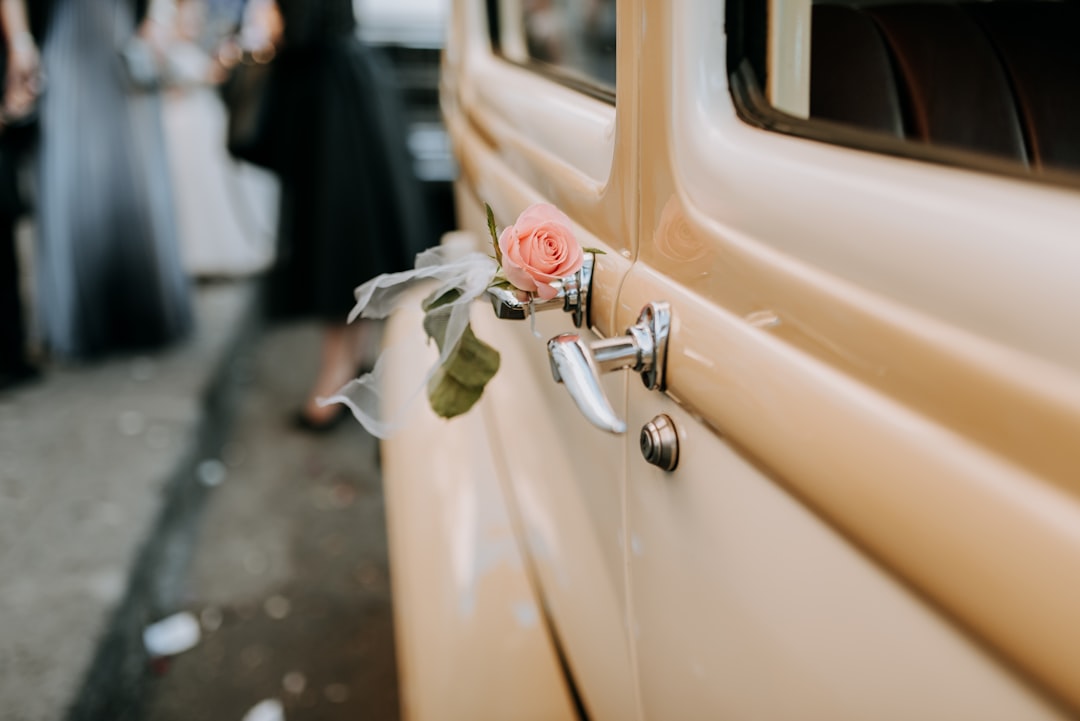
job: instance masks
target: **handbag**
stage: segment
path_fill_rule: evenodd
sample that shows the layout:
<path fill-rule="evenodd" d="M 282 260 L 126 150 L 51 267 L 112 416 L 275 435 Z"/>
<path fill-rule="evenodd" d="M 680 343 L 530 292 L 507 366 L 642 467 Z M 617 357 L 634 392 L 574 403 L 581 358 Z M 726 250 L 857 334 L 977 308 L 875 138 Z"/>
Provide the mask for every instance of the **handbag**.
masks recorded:
<path fill-rule="evenodd" d="M 272 170 L 280 170 L 279 135 L 276 120 L 279 116 L 276 110 L 275 71 L 273 62 L 258 62 L 247 54 L 233 67 L 221 90 L 228 116 L 226 144 L 228 152 L 235 158 Z"/>

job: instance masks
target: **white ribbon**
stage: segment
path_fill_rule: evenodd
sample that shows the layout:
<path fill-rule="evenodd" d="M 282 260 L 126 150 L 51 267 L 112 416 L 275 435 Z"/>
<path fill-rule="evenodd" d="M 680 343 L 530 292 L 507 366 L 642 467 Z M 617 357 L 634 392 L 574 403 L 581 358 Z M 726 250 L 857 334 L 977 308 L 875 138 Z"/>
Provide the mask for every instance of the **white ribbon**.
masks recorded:
<path fill-rule="evenodd" d="M 388 347 L 381 352 L 372 371 L 349 382 L 330 397 L 317 399 L 321 405 L 344 403 L 368 432 L 379 438 L 387 438 L 404 423 L 406 411 L 425 388 L 428 382 L 458 344 L 469 322 L 469 305 L 484 294 L 498 269 L 498 264 L 493 258 L 477 252 L 460 255 L 461 251 L 447 246 L 439 246 L 419 253 L 413 270 L 377 276 L 355 289 L 356 304 L 348 316 L 350 323 L 358 317 L 373 319 L 385 319 L 401 302 L 403 294 L 419 281 L 436 280 L 432 295 L 435 299 L 455 289 L 461 293 L 457 299 L 441 307 L 450 309 L 446 337 L 438 360 L 430 369 L 400 408 L 387 409 L 381 407 L 381 390 L 384 369 L 396 365 L 395 356 L 403 353 L 403 349 Z"/>

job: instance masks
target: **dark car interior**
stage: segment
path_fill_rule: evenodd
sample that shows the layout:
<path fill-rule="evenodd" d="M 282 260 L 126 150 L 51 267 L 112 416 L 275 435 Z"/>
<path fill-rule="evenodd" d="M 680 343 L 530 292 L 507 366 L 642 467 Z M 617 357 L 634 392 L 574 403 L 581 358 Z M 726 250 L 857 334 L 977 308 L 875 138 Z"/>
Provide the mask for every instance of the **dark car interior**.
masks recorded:
<path fill-rule="evenodd" d="M 795 117 L 772 107 L 764 97 L 767 75 L 766 53 L 769 4 L 761 0 L 728 0 L 728 65 L 740 115 L 750 123 L 773 130 L 847 146 L 1072 185 L 1080 185 L 1080 2 L 1072 0 L 968 0 L 963 2 L 863 0 L 829 0 L 811 5 L 809 118 Z"/>
<path fill-rule="evenodd" d="M 909 3 L 865 6 L 822 4 L 813 6 L 811 65 L 811 117 L 841 122 L 921 142 L 965 148 L 1015 160 L 1037 173 L 1049 167 L 1080 169 L 1080 20 L 1080 3 L 1036 1 L 1029 2 Z"/>

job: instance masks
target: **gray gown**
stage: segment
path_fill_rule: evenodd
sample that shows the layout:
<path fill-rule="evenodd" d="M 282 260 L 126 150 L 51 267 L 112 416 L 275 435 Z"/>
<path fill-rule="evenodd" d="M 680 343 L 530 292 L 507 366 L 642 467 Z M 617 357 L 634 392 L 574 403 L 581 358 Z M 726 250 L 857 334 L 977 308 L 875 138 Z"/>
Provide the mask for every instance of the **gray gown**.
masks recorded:
<path fill-rule="evenodd" d="M 53 0 L 42 56 L 47 81 L 41 104 L 41 141 L 37 209 L 38 222 L 37 293 L 44 342 L 55 356 L 88 360 L 108 353 L 158 348 L 184 335 L 192 323 L 189 282 L 181 265 L 162 128 L 160 96 L 155 92 L 135 90 L 125 74 L 120 52 L 135 31 L 137 9 L 132 0 Z"/>

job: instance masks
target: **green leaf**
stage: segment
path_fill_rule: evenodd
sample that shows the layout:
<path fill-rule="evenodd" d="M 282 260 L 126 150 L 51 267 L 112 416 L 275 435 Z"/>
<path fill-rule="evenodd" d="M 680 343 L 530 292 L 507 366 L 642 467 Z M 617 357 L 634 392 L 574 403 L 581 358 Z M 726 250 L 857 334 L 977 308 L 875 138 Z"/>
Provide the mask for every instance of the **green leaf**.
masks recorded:
<path fill-rule="evenodd" d="M 491 236 L 493 246 L 496 260 L 501 267 L 502 261 L 502 254 L 498 242 L 498 235 L 493 211 L 489 204 L 485 203 L 488 228 Z"/>
<path fill-rule="evenodd" d="M 606 251 L 597 248 L 587 247 L 582 247 L 582 251 L 584 252 L 602 255 L 606 254 Z"/>
<path fill-rule="evenodd" d="M 458 288 L 454 288 L 447 291 L 440 296 L 436 297 L 433 293 L 422 301 L 421 306 L 426 314 L 430 314 L 430 312 L 448 304 L 460 297 L 461 292 Z M 425 329 L 427 326 L 427 319 L 425 316 Z M 428 333 L 429 337 L 433 337 L 431 333 Z"/>
<path fill-rule="evenodd" d="M 500 354 L 492 347 L 477 337 L 469 325 L 456 346 L 428 383 L 427 392 L 430 405 L 433 411 L 441 417 L 449 419 L 467 412 L 480 398 L 487 383 L 494 377 L 500 366 Z"/>
<path fill-rule="evenodd" d="M 477 337 L 468 323 L 460 340 L 429 381 L 427 391 L 430 406 L 437 415 L 446 418 L 452 418 L 468 411 L 480 398 L 486 385 L 497 372 L 500 364 L 500 355 L 495 349 Z M 460 291 L 453 289 L 437 297 L 432 294 L 422 304 L 425 311 L 423 326 L 428 336 L 436 341 L 441 354 L 445 345 L 447 328 L 451 309 L 444 306 L 460 296 Z"/>

